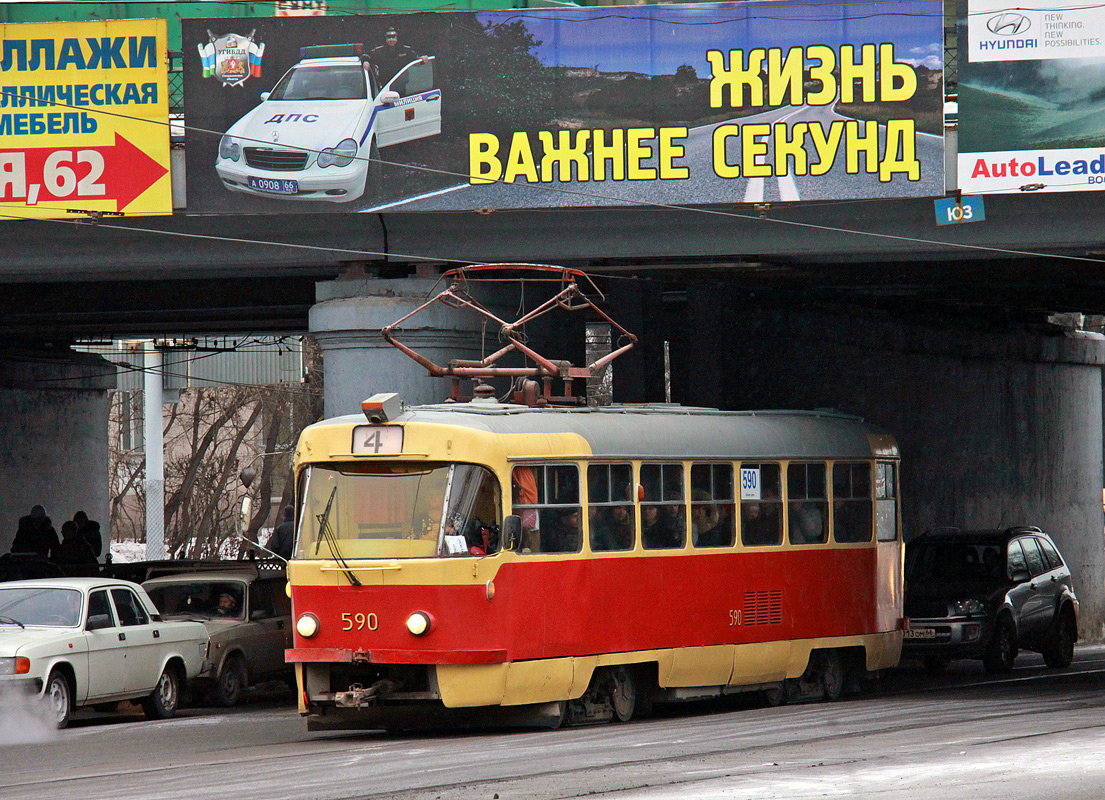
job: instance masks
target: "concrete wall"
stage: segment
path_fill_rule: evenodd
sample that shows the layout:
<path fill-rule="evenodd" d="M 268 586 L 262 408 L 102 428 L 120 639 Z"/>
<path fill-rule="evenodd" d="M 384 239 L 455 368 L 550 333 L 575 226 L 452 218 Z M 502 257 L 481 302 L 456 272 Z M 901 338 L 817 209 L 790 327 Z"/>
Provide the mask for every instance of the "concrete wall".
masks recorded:
<path fill-rule="evenodd" d="M 677 377 L 683 402 L 732 408 L 834 408 L 859 415 L 895 433 L 901 449 L 903 522 L 907 539 L 935 526 L 986 527 L 1036 524 L 1052 535 L 1070 564 L 1081 603 L 1081 635 L 1099 641 L 1105 632 L 1105 559 L 1103 537 L 1102 365 L 1105 360 L 1105 340 L 1095 335 L 1065 336 L 1043 329 L 961 329 L 916 321 L 904 322 L 849 308 L 836 313 L 798 309 L 773 311 L 744 300 L 725 287 L 702 287 L 689 291 L 686 314 L 693 316 L 695 341 L 682 338 Z"/>
<path fill-rule="evenodd" d="M 34 504 L 43 504 L 60 536 L 60 525 L 80 509 L 101 523 L 105 554 L 109 550 L 108 431 L 109 404 L 108 389 L 114 384 L 114 368 L 98 356 L 50 350 L 0 354 L 0 445 L 0 553 L 8 553 L 21 516 L 28 514 Z"/>

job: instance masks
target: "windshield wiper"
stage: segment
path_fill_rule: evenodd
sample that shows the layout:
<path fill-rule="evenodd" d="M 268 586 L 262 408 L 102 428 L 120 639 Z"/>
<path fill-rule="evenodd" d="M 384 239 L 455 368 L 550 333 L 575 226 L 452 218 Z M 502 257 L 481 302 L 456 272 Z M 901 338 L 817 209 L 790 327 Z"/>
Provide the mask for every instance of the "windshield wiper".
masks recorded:
<path fill-rule="evenodd" d="M 25 625 L 19 621 L 11 617 L 3 615 L 0 615 L 0 624 L 13 624 L 18 625 L 21 629 L 25 629 Z"/>
<path fill-rule="evenodd" d="M 319 525 L 320 539 L 316 541 L 315 554 L 317 554 L 322 540 L 324 537 L 333 556 L 340 566 L 352 586 L 359 586 L 363 585 L 353 573 L 340 552 L 336 537 L 329 524 L 329 517 L 336 494 L 337 486 L 333 486 L 332 490 L 324 511 L 316 517 Z"/>

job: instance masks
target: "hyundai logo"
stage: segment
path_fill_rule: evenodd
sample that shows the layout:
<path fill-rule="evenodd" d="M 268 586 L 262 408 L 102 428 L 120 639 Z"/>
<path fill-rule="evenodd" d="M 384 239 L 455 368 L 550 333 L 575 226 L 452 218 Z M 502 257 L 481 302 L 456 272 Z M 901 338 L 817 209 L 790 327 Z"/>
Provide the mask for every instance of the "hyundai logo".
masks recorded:
<path fill-rule="evenodd" d="M 1022 14 L 1011 12 L 1005 12 L 991 17 L 987 22 L 987 27 L 993 34 L 1009 36 L 1019 35 L 1028 31 L 1031 25 L 1030 19 Z"/>

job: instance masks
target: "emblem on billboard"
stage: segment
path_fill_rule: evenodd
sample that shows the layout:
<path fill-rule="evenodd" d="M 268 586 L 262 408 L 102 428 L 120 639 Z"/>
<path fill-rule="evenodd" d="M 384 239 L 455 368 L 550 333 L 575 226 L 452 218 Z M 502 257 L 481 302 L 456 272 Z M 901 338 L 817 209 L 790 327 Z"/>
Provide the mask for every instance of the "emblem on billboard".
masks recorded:
<path fill-rule="evenodd" d="M 1024 34 L 1031 26 L 1031 21 L 1026 15 L 1010 12 L 1006 12 L 991 17 L 987 22 L 987 28 L 994 34 L 1010 36 Z"/>
<path fill-rule="evenodd" d="M 209 43 L 197 45 L 202 62 L 203 78 L 212 77 L 217 79 L 225 86 L 239 86 L 250 77 L 261 77 L 261 61 L 265 47 L 264 43 L 254 41 L 255 29 L 247 37 L 234 33 L 216 36 L 208 29 Z"/>

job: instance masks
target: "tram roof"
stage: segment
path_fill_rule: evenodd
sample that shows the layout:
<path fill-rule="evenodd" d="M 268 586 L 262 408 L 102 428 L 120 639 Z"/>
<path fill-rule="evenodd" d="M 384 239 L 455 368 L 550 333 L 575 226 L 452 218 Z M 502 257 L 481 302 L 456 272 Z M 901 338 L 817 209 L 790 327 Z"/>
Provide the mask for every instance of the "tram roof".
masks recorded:
<path fill-rule="evenodd" d="M 666 404 L 618 404 L 601 407 L 561 408 L 538 408 L 479 401 L 464 403 L 406 407 L 392 422 L 461 426 L 497 434 L 530 434 L 575 433 L 586 439 L 595 457 L 652 458 L 869 458 L 875 455 L 897 456 L 897 446 L 890 434 L 858 417 L 831 410 L 765 410 L 733 411 Z M 351 414 L 318 424 L 364 424 L 365 417 Z"/>

